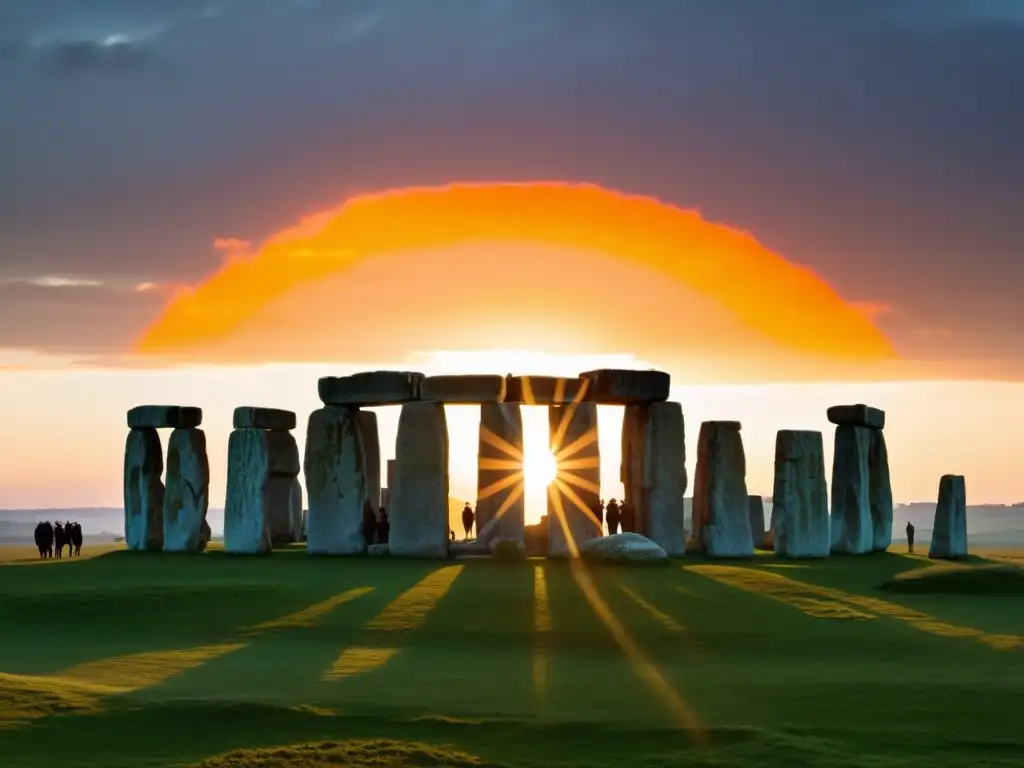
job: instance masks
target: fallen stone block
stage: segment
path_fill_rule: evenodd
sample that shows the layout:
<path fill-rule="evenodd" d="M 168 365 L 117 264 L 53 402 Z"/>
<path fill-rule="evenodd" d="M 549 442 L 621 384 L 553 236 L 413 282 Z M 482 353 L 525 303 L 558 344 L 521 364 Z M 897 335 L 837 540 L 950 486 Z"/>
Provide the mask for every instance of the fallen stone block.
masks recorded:
<path fill-rule="evenodd" d="M 480 406 L 480 419 L 478 441 L 476 524 L 479 539 L 483 538 L 485 530 L 488 536 L 524 540 L 525 520 L 522 467 L 523 445 L 523 430 L 521 408 L 518 403 L 485 403 Z"/>
<path fill-rule="evenodd" d="M 227 489 L 224 519 L 224 548 L 226 552 L 238 554 L 263 554 L 271 551 L 270 519 L 273 502 L 269 493 L 272 476 L 270 471 L 272 450 L 269 437 L 276 433 L 255 429 L 233 430 L 229 437 Z"/>
<path fill-rule="evenodd" d="M 420 400 L 455 404 L 469 404 L 500 403 L 504 401 L 506 392 L 506 377 L 498 375 L 441 375 L 424 377 L 420 386 Z"/>
<path fill-rule="evenodd" d="M 197 407 L 164 405 L 143 405 L 134 407 L 127 412 L 127 424 L 130 429 L 162 428 L 179 429 L 186 429 L 198 427 L 202 422 L 202 409 Z"/>
<path fill-rule="evenodd" d="M 580 373 L 580 378 L 590 381 L 586 394 L 586 401 L 605 404 L 626 405 L 630 403 L 664 401 L 668 399 L 670 387 L 670 375 L 664 372 L 653 370 L 602 369 Z"/>
<path fill-rule="evenodd" d="M 325 377 L 318 380 L 318 391 L 321 401 L 328 405 L 357 406 L 375 406 L 400 404 L 420 399 L 420 386 L 424 377 L 422 373 L 391 371 L 373 371 L 359 373 L 344 377 Z"/>
<path fill-rule="evenodd" d="M 885 411 L 862 404 L 854 405 L 840 405 L 829 407 L 827 411 L 828 421 L 836 425 L 844 425 L 859 426 L 879 430 L 883 429 L 885 424 Z"/>
<path fill-rule="evenodd" d="M 161 550 L 163 543 L 163 510 L 165 490 L 162 480 L 163 468 L 163 452 L 159 436 L 154 427 L 131 428 L 126 440 L 123 481 L 126 547 L 130 550 Z"/>
<path fill-rule="evenodd" d="M 873 430 L 863 426 L 844 424 L 836 427 L 831 490 L 831 552 L 858 555 L 872 551 L 874 546 L 874 531 L 870 508 L 870 485 L 869 456 Z M 778 547 L 778 534 L 776 530 L 776 547 Z"/>
<path fill-rule="evenodd" d="M 764 499 L 759 495 L 748 495 L 748 511 L 750 522 L 753 542 L 755 549 L 764 549 L 766 541 Z"/>
<path fill-rule="evenodd" d="M 571 378 L 544 376 L 510 375 L 506 377 L 506 388 L 504 402 L 532 405 L 561 405 L 582 401 L 589 384 L 578 378 Z"/>
<path fill-rule="evenodd" d="M 166 482 L 163 507 L 163 550 L 169 552 L 203 552 L 208 541 L 203 539 L 204 529 L 208 507 L 210 477 L 206 438 L 202 429 L 176 429 L 171 433 L 168 443 L 166 470 Z"/>
<path fill-rule="evenodd" d="M 446 418 L 443 404 L 435 402 L 404 403 L 400 414 L 396 444 L 396 464 L 394 486 L 389 489 L 391 495 L 389 544 L 391 556 L 448 558 L 449 498 L 448 465 L 449 448 Z"/>
<path fill-rule="evenodd" d="M 550 445 L 559 462 L 559 476 L 549 489 L 547 506 L 548 556 L 554 558 L 576 557 L 583 542 L 603 535 L 595 513 L 600 496 L 600 455 L 598 435 L 597 405 L 592 403 L 581 403 L 574 405 L 548 406 Z"/>
<path fill-rule="evenodd" d="M 966 517 L 966 492 L 965 477 L 961 475 L 943 475 L 940 480 L 937 505 L 935 512 L 933 528 L 928 557 L 938 559 L 952 559 L 966 557 L 968 553 L 968 543 Z"/>
<path fill-rule="evenodd" d="M 328 406 L 309 414 L 304 460 L 304 470 L 308 509 L 306 522 L 307 548 L 310 553 L 328 555 L 351 555 L 366 552 L 366 543 L 363 533 L 363 516 L 369 512 L 366 488 L 365 458 L 358 421 L 358 411 L 353 408 Z"/>
<path fill-rule="evenodd" d="M 828 557 L 831 548 L 828 496 L 825 474 L 823 440 L 820 432 L 799 430 L 780 430 L 777 434 L 774 471 L 773 510 L 771 523 L 774 534 L 774 551 L 777 557 L 796 558 L 813 558 Z"/>
<path fill-rule="evenodd" d="M 869 502 L 873 533 L 873 551 L 887 552 L 892 540 L 893 518 L 893 501 L 888 456 L 884 433 L 880 429 L 872 432 L 868 458 L 869 482 Z"/>
<path fill-rule="evenodd" d="M 287 431 L 295 429 L 297 423 L 296 414 L 291 411 L 279 409 L 248 406 L 235 408 L 233 416 L 233 429 L 244 429 L 248 428 Z"/>
<path fill-rule="evenodd" d="M 739 422 L 710 421 L 702 423 L 698 438 L 697 457 L 692 512 L 692 533 L 693 547 L 712 557 L 733 558 L 753 556 L 753 538 L 750 527 L 749 502 L 745 479 L 746 467 Z"/>
<path fill-rule="evenodd" d="M 656 543 L 639 534 L 626 532 L 602 537 L 584 542 L 581 546 L 581 557 L 589 562 L 624 564 L 664 564 L 670 560 L 666 551 Z"/>

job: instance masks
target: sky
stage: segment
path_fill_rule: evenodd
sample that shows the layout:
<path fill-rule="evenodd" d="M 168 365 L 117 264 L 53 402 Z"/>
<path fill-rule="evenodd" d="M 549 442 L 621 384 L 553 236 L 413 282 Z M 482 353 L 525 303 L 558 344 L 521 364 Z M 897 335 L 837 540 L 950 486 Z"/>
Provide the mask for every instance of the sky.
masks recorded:
<path fill-rule="evenodd" d="M 775 0 L 655 0 L 633 5 L 607 0 L 234 0 L 0 0 L 0 345 L 0 419 L 63 438 L 24 438 L 39 450 L 0 451 L 0 506 L 118 503 L 125 407 L 162 397 L 206 405 L 211 434 L 242 395 L 309 413 L 317 375 L 369 367 L 489 367 L 508 353 L 481 354 L 483 348 L 549 353 L 524 359 L 546 368 L 629 358 L 668 369 L 687 412 L 691 445 L 706 413 L 745 414 L 744 429 L 762 447 L 751 451 L 752 485 L 770 494 L 772 430 L 802 422 L 824 430 L 823 407 L 844 400 L 889 402 L 895 491 L 901 501 L 932 497 L 939 473 L 964 470 L 987 502 L 1024 498 L 1016 433 L 1024 400 L 1024 219 L 1019 214 L 1024 189 L 1024 10 L 1018 0 Z M 537 180 L 583 182 L 699 213 L 701 222 L 748 234 L 767 252 L 807 270 L 884 334 L 900 364 L 845 366 L 790 350 L 763 357 L 764 333 L 721 306 L 744 286 L 762 287 L 762 312 L 819 327 L 804 294 L 780 296 L 762 268 L 733 266 L 711 293 L 693 290 L 694 271 L 575 245 L 505 241 L 406 247 L 368 257 L 262 304 L 236 333 L 186 366 L 128 355 L 182 289 L 265 252 L 267 240 L 356 196 L 416 186 Z M 699 265 L 711 258 L 694 246 L 680 260 Z M 412 230 L 397 214 L 382 227 L 396 233 Z M 601 222 L 610 232 L 629 223 L 618 212 Z M 437 350 L 471 350 L 457 366 Z M 291 359 L 271 377 L 256 364 Z M 67 457 L 54 479 L 53 449 Z M 239 302 L 252 286 L 235 282 Z M 200 384 L 216 374 L 216 393 Z"/>

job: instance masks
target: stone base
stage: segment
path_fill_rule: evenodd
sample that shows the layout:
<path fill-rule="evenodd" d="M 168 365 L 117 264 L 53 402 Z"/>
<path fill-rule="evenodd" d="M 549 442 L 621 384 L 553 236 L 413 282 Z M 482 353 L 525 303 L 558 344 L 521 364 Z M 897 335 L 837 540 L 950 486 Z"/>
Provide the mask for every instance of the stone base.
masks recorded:
<path fill-rule="evenodd" d="M 162 480 L 163 468 L 163 454 L 159 435 L 154 427 L 131 429 L 126 440 L 123 481 L 126 547 L 130 550 L 161 550 L 163 543 L 163 511 L 165 491 Z"/>
<path fill-rule="evenodd" d="M 698 439 L 692 518 L 694 547 L 711 557 L 733 558 L 754 556 L 749 516 L 749 502 L 745 479 L 746 466 L 739 422 L 709 422 L 702 423 Z"/>
<path fill-rule="evenodd" d="M 200 429 L 176 429 L 171 434 L 168 444 L 166 483 L 163 508 L 163 550 L 169 552 L 200 552 L 204 550 L 207 542 L 203 537 L 208 507 L 210 474 L 205 433 Z"/>
<path fill-rule="evenodd" d="M 829 556 L 831 541 L 827 489 L 825 475 L 822 433 L 814 431 L 779 430 L 776 443 L 772 522 L 774 534 L 774 551 L 777 557 L 796 558 L 819 558 Z"/>

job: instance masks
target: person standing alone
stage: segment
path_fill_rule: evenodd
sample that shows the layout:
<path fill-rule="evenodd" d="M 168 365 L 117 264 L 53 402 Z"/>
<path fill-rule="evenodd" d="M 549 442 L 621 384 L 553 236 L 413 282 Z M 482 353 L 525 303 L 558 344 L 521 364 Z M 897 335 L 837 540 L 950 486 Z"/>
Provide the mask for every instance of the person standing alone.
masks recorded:
<path fill-rule="evenodd" d="M 466 502 L 462 511 L 462 521 L 465 532 L 465 538 L 469 539 L 471 530 L 472 530 L 475 518 L 474 512 L 468 502 Z"/>
<path fill-rule="evenodd" d="M 908 521 L 906 528 L 907 539 L 908 543 L 908 552 L 913 554 L 914 548 L 914 537 L 915 529 L 913 525 Z"/>

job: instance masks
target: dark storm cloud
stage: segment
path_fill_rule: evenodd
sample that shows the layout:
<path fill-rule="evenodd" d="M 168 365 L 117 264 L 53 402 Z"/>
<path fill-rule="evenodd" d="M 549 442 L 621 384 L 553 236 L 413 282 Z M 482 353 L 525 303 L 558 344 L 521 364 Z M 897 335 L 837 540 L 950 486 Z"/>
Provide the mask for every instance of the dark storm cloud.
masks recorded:
<path fill-rule="evenodd" d="M 352 193 L 392 186 L 466 179 L 580 178 L 654 195 L 750 230 L 769 246 L 816 269 L 850 299 L 897 308 L 879 319 L 907 349 L 921 346 L 919 329 L 950 328 L 958 335 L 942 345 L 1024 357 L 1024 313 L 1013 288 L 1024 283 L 1024 220 L 1018 215 L 1024 184 L 1024 2 L 990 0 L 772 0 L 430 0 L 213 0 L 25 0 L 0 5 L 0 34 L 10 45 L 7 63 L 0 48 L 0 127 L 0 272 L 76 274 L 159 282 L 193 281 L 220 262 L 211 242 L 217 236 L 255 239 Z M 126 67 L 139 76 L 121 77 L 108 45 L 120 39 L 162 66 Z M 77 45 L 72 68 L 91 77 L 52 78 L 53 69 L 37 66 L 66 45 Z"/>

